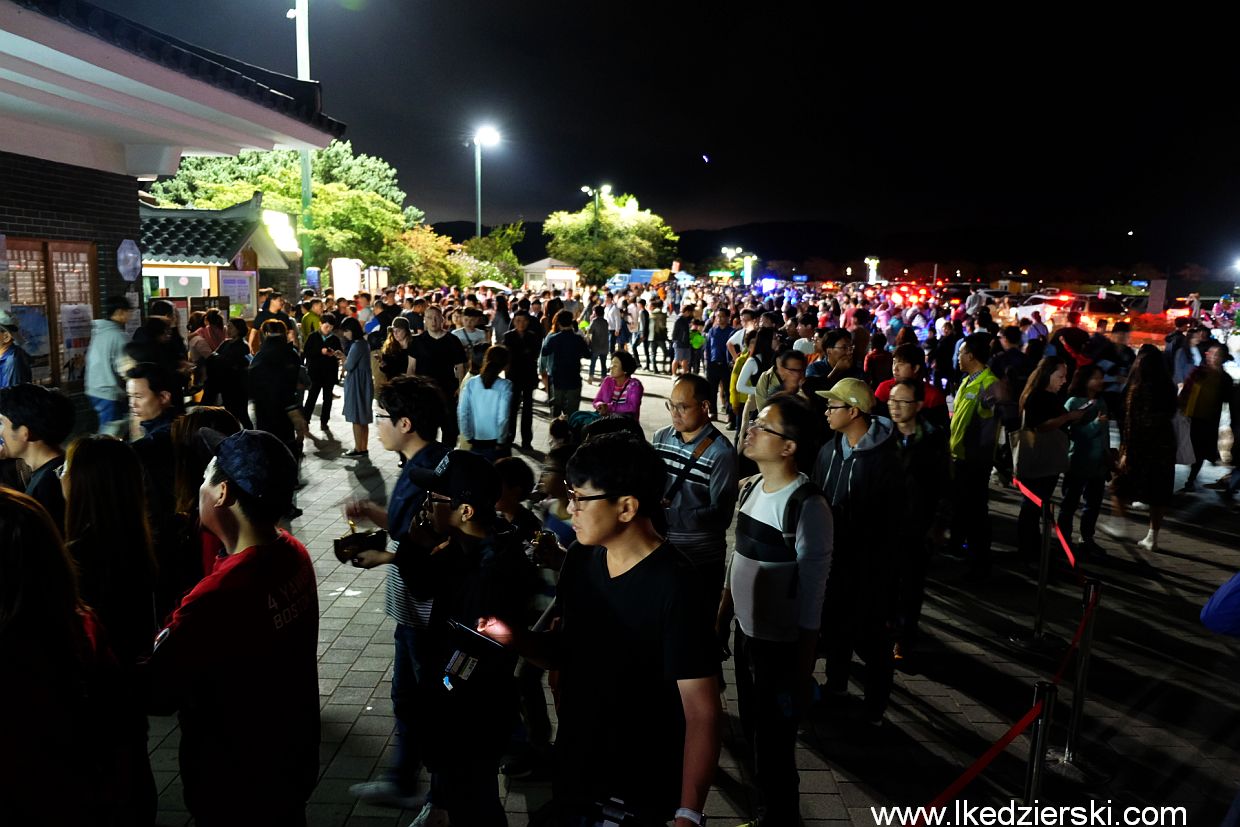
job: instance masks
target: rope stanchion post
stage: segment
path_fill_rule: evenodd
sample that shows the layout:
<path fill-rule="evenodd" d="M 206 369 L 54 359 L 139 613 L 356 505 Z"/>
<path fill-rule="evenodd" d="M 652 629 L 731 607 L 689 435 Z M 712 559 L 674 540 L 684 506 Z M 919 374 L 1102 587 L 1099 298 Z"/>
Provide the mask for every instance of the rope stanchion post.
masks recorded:
<path fill-rule="evenodd" d="M 1045 614 L 1049 579 L 1050 559 L 1054 529 L 1054 517 L 1051 504 L 1048 497 L 1041 503 L 1041 516 L 1042 539 L 1040 551 L 1038 588 L 1033 633 L 1033 641 L 1040 642 L 1044 635 Z"/>
<path fill-rule="evenodd" d="M 1058 689 L 1051 681 L 1038 681 L 1035 687 L 1034 707 L 1040 707 L 1040 713 L 1034 724 L 1034 729 L 1030 736 L 1030 746 L 1023 799 L 1025 804 L 1032 805 L 1040 795 L 1045 771 L 1046 754 L 1049 741 L 1049 731 L 1052 724 L 1054 707 Z"/>
<path fill-rule="evenodd" d="M 1072 704 L 1070 714 L 1068 732 L 1062 759 L 1064 763 L 1074 763 L 1079 751 L 1080 730 L 1085 702 L 1087 698 L 1087 686 L 1093 631 L 1101 589 L 1100 583 L 1095 579 L 1088 579 L 1085 583 L 1083 593 L 1083 606 L 1086 617 L 1085 627 L 1077 651 L 1077 661 L 1074 679 Z"/>

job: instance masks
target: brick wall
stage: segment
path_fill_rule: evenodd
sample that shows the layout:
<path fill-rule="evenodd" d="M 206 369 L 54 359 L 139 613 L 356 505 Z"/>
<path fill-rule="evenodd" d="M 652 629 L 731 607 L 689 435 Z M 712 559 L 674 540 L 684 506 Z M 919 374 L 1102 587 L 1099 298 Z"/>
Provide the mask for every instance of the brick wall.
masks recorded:
<path fill-rule="evenodd" d="M 136 178 L 0 152 L 0 233 L 15 237 L 94 242 L 97 246 L 100 298 L 128 291 L 116 268 L 116 249 L 125 238 L 139 240 L 140 232 Z"/>

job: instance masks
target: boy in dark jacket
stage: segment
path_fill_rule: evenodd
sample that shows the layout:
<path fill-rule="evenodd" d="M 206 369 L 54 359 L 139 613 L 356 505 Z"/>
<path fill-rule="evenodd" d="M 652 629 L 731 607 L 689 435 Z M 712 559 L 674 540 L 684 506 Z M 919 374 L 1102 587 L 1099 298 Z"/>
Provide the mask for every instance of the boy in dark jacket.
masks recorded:
<path fill-rule="evenodd" d="M 827 693 L 839 696 L 846 694 L 851 655 L 856 650 L 866 663 L 865 721 L 878 726 L 883 720 L 893 677 L 892 643 L 887 628 L 894 585 L 891 574 L 895 557 L 890 533 L 881 529 L 891 521 L 890 502 L 903 502 L 905 483 L 891 420 L 873 414 L 874 396 L 868 385 L 860 379 L 844 378 L 829 390 L 815 392 L 827 402 L 826 417 L 833 434 L 819 452 L 811 477 L 822 489 L 832 509 L 834 524 L 834 556 L 824 609 L 822 646 L 826 657 Z"/>

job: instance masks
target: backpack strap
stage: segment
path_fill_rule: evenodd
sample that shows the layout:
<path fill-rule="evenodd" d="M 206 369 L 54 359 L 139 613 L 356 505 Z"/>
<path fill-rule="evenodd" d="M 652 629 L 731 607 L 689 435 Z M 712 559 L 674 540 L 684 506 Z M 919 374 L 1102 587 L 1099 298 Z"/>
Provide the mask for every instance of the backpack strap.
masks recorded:
<path fill-rule="evenodd" d="M 806 479 L 790 496 L 786 504 L 781 528 L 781 532 L 788 547 L 795 553 L 796 535 L 799 518 L 803 505 L 808 499 L 814 496 L 823 496 L 821 489 L 811 480 Z"/>

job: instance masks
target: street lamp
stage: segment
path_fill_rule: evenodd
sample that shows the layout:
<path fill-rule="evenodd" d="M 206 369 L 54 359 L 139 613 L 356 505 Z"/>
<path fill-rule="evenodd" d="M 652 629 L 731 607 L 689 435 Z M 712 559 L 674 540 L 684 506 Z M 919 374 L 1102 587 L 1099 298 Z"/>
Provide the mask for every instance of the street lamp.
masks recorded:
<path fill-rule="evenodd" d="M 596 188 L 588 186 L 583 186 L 580 188 L 583 193 L 593 197 L 594 209 L 594 235 L 597 240 L 600 223 L 600 196 L 610 195 L 612 191 L 611 185 L 607 184 L 603 184 Z"/>
<path fill-rule="evenodd" d="M 299 80 L 306 81 L 310 80 L 310 62 L 308 28 L 308 0 L 295 0 L 295 7 L 286 11 L 286 17 L 295 21 L 297 68 L 297 76 Z M 312 197 L 310 149 L 301 149 L 300 154 L 302 197 L 302 226 L 308 230 L 311 226 L 310 208 Z M 308 237 L 303 236 L 303 255 L 302 264 L 303 272 L 308 265 L 309 247 Z"/>
<path fill-rule="evenodd" d="M 493 126 L 483 126 L 476 131 L 473 140 L 475 151 L 476 203 L 476 236 L 481 237 L 482 216 L 481 197 L 481 151 L 483 146 L 492 147 L 500 143 L 500 134 Z"/>

